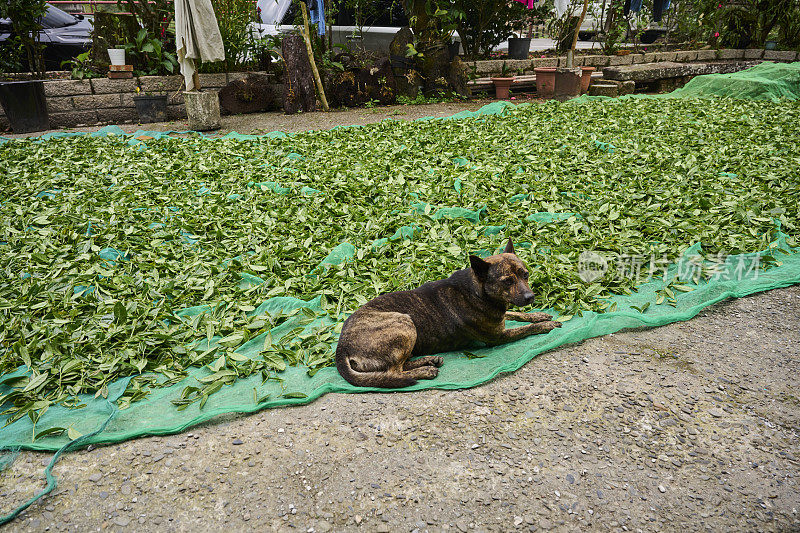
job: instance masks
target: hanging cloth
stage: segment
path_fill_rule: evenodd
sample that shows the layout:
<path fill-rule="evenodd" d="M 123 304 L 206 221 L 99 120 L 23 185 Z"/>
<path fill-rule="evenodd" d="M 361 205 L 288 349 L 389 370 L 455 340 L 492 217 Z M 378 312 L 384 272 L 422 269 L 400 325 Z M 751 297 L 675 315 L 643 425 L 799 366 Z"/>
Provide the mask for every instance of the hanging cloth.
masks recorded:
<path fill-rule="evenodd" d="M 225 59 L 224 48 L 217 20 L 210 0 L 175 0 L 175 27 L 176 49 L 180 70 L 184 77 L 187 91 L 197 90 L 194 83 L 195 60 L 200 59 L 204 62 L 210 62 L 221 61 Z"/>
<path fill-rule="evenodd" d="M 261 23 L 272 25 L 277 25 L 281 24 L 286 13 L 291 4 L 291 0 L 258 0 L 257 5 L 260 15 Z"/>
<path fill-rule="evenodd" d="M 568 0 L 555 0 L 555 10 L 557 18 L 561 18 L 567 11 L 568 4 Z"/>
<path fill-rule="evenodd" d="M 630 12 L 640 12 L 642 5 L 642 0 L 625 0 L 624 9 L 624 16 L 628 16 Z M 654 0 L 654 2 L 658 2 L 660 0 Z"/>
<path fill-rule="evenodd" d="M 653 21 L 658 22 L 662 20 L 664 10 L 667 10 L 670 4 L 670 0 L 654 0 Z"/>
<path fill-rule="evenodd" d="M 325 21 L 324 0 L 316 0 L 316 6 L 312 5 L 310 8 L 310 19 L 311 23 L 316 23 L 318 26 L 318 35 L 325 35 L 325 28 L 326 24 Z"/>

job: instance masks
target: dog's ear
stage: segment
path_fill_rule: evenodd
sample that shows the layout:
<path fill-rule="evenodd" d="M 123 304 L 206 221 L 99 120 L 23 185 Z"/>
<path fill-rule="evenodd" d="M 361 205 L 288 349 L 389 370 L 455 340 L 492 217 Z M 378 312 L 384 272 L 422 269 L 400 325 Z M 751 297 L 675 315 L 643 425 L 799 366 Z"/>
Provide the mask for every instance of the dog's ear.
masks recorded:
<path fill-rule="evenodd" d="M 485 280 L 488 274 L 490 264 L 479 257 L 473 255 L 469 256 L 471 267 L 476 276 L 480 280 Z"/>
<path fill-rule="evenodd" d="M 508 242 L 505 248 L 504 253 L 515 254 L 513 243 L 511 238 L 509 238 Z"/>

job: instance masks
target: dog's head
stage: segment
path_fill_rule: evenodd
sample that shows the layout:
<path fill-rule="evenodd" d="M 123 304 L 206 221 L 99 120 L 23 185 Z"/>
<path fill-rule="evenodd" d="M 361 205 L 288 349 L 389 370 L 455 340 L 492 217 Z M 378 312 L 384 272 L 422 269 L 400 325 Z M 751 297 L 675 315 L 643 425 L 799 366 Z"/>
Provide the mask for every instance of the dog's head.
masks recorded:
<path fill-rule="evenodd" d="M 503 253 L 483 259 L 476 256 L 469 256 L 472 270 L 479 283 L 482 285 L 484 294 L 493 301 L 502 304 L 507 308 L 513 306 L 526 306 L 532 304 L 534 300 L 534 296 L 528 284 L 528 271 L 522 261 L 516 255 L 510 238 Z"/>

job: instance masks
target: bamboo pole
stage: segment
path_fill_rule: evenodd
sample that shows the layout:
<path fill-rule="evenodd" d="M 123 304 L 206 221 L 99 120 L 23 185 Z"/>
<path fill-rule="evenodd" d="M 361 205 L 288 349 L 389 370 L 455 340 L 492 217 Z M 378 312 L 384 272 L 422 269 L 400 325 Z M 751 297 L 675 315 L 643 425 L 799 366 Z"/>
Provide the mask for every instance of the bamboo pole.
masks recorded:
<path fill-rule="evenodd" d="M 588 7 L 588 0 L 584 0 L 582 11 L 574 33 L 572 42 L 567 58 L 567 68 L 573 68 L 574 51 L 576 47 L 581 25 L 584 20 Z"/>
<path fill-rule="evenodd" d="M 308 21 L 307 7 L 305 1 L 300 2 L 304 25 L 303 37 L 305 41 L 308 55 L 311 66 L 324 111 L 329 111 L 328 103 L 325 94 L 324 89 L 314 57 L 313 50 L 310 38 L 309 19 Z"/>

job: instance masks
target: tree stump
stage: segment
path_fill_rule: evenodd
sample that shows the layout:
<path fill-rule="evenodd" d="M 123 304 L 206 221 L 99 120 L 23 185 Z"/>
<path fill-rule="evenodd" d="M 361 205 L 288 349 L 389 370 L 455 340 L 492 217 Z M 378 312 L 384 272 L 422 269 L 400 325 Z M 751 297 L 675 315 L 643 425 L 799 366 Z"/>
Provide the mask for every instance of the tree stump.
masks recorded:
<path fill-rule="evenodd" d="M 286 72 L 284 84 L 284 110 L 286 114 L 293 114 L 299 111 L 307 112 L 316 110 L 316 98 L 314 80 L 310 62 L 308 57 L 305 43 L 302 37 L 298 35 L 287 35 L 284 39 L 282 45 L 282 51 Z"/>
<path fill-rule="evenodd" d="M 244 79 L 233 81 L 221 89 L 219 93 L 220 105 L 224 113 L 235 114 L 243 114 L 276 109 L 275 95 L 273 87 L 270 83 L 268 76 L 255 74 L 250 74 Z"/>
<path fill-rule="evenodd" d="M 415 71 L 415 62 L 413 58 L 405 57 L 408 49 L 408 44 L 413 44 L 414 38 L 412 30 L 408 27 L 403 27 L 395 35 L 389 47 L 389 57 L 396 86 L 396 93 L 410 98 L 416 97 L 422 84 L 419 74 Z"/>
<path fill-rule="evenodd" d="M 424 86 L 423 91 L 426 97 L 436 96 L 440 93 L 447 93 L 451 90 L 447 78 L 449 74 L 450 61 L 448 48 L 441 43 L 433 42 L 419 45 L 423 50 L 422 70 L 421 74 L 424 82 Z"/>
<path fill-rule="evenodd" d="M 372 100 L 376 101 L 382 105 L 386 105 L 392 103 L 396 100 L 397 88 L 389 59 L 383 58 L 374 62 L 371 67 L 363 68 L 359 73 L 359 90 L 365 93 L 368 100 Z"/>
<path fill-rule="evenodd" d="M 471 90 L 467 84 L 469 77 L 469 68 L 457 55 L 450 63 L 448 75 L 448 81 L 453 91 L 462 96 L 471 96 Z"/>

